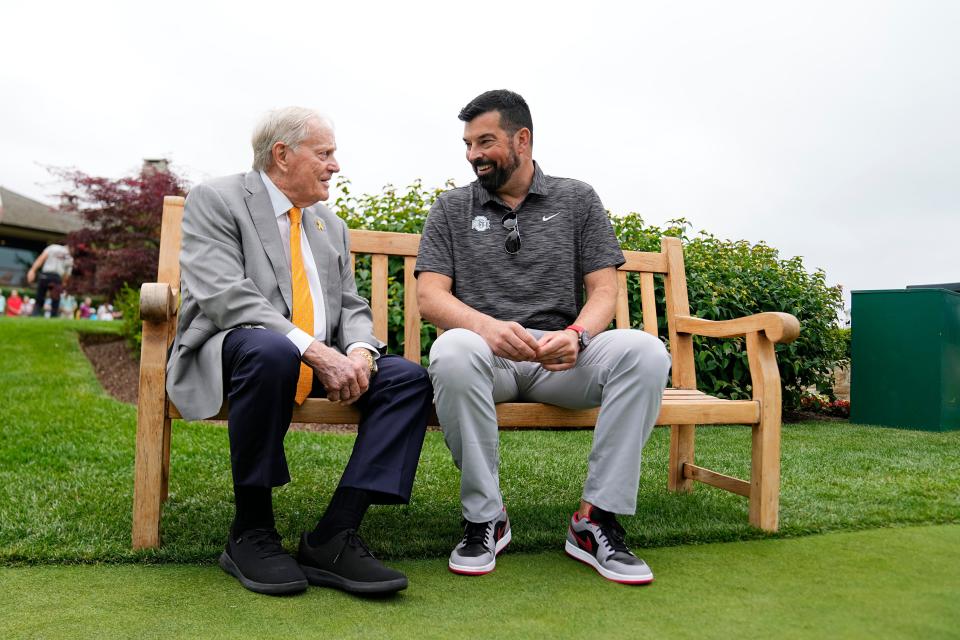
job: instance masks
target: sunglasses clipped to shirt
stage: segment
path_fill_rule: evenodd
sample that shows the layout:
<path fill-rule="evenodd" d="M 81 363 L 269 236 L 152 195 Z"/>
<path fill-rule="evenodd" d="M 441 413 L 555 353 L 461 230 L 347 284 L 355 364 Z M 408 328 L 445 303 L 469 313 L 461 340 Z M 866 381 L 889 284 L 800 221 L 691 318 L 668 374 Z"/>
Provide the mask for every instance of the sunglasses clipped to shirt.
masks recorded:
<path fill-rule="evenodd" d="M 519 229 L 517 214 L 514 212 L 509 212 L 502 217 L 501 222 L 502 226 L 509 231 L 505 239 L 504 246 L 506 252 L 511 255 L 517 254 L 521 248 L 522 244 Z"/>

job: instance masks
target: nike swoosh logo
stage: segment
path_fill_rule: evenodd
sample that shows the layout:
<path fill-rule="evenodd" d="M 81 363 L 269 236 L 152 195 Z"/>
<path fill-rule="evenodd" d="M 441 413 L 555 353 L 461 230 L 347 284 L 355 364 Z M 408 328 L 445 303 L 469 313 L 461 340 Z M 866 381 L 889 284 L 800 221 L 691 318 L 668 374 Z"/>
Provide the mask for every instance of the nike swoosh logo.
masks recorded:
<path fill-rule="evenodd" d="M 580 547 L 583 548 L 589 552 L 593 553 L 593 546 L 592 541 L 588 535 L 584 534 L 580 534 L 574 531 L 573 534 L 575 538 L 578 542 Z"/>
<path fill-rule="evenodd" d="M 546 222 L 561 214 L 563 212 L 558 212 L 554 214 L 553 215 L 547 216 L 546 215 L 542 217 L 542 221 Z"/>

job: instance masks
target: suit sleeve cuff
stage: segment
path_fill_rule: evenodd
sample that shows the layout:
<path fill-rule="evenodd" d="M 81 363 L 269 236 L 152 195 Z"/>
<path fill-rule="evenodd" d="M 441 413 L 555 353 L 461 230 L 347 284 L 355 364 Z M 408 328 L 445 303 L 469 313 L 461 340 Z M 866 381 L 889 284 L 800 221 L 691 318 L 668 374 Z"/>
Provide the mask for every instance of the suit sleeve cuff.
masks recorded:
<path fill-rule="evenodd" d="M 358 341 L 350 344 L 346 350 L 347 355 L 356 348 L 361 347 L 366 349 L 371 352 L 375 360 L 379 359 L 380 353 L 378 349 L 368 343 Z"/>
<path fill-rule="evenodd" d="M 301 356 L 315 339 L 314 337 L 297 327 L 296 327 L 286 334 L 288 339 L 297 347 Z"/>

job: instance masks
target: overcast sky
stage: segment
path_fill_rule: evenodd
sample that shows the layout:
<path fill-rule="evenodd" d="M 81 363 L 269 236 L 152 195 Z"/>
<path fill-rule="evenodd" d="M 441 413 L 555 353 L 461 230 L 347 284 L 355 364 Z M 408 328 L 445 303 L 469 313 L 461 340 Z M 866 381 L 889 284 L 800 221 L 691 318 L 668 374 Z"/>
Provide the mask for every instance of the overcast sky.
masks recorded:
<path fill-rule="evenodd" d="M 681 216 L 722 238 L 766 241 L 787 256 L 802 255 L 809 270 L 824 268 L 828 281 L 852 289 L 898 288 L 910 283 L 960 282 L 960 2 L 904 0 L 899 2 L 599 2 L 589 10 L 584 2 L 256 2 L 32 2 L 6 3 L 0 16 L 0 185 L 51 203 L 57 189 L 44 166 L 66 166 L 114 178 L 137 171 L 143 157 L 166 157 L 193 182 L 249 168 L 251 126 L 266 109 L 293 103 L 319 108 L 335 119 L 342 173 L 352 179 L 355 191 L 376 192 L 387 182 L 401 187 L 420 177 L 428 187 L 474 179 L 463 155 L 459 108 L 484 89 L 509 88 L 525 95 L 534 116 L 534 156 L 547 173 L 591 182 L 612 212 L 638 211 L 652 225 Z"/>

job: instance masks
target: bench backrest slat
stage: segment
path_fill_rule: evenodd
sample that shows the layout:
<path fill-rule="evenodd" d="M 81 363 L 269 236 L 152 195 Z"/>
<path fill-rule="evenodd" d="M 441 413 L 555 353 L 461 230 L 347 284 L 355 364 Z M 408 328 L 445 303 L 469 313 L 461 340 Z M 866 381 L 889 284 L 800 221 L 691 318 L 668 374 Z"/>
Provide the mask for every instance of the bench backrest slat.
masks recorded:
<path fill-rule="evenodd" d="M 165 196 L 163 207 L 157 281 L 170 284 L 175 293 L 179 291 L 180 285 L 180 271 L 179 258 L 182 236 L 181 226 L 183 213 L 184 198 L 176 196 Z"/>
<path fill-rule="evenodd" d="M 617 272 L 618 286 L 618 292 L 615 310 L 615 324 L 618 329 L 630 328 L 630 322 L 628 292 L 628 271 L 621 270 Z"/>
<path fill-rule="evenodd" d="M 658 335 L 654 274 L 663 274 L 666 299 L 666 316 L 673 360 L 673 387 L 696 389 L 692 336 L 677 333 L 674 318 L 678 315 L 689 315 L 682 246 L 679 239 L 664 236 L 660 253 L 624 251 L 626 261 L 617 274 L 619 288 L 616 306 L 616 327 L 630 328 L 630 305 L 627 286 L 629 273 L 639 273 L 643 330 L 653 335 Z M 404 357 L 418 363 L 421 356 L 421 318 L 416 300 L 416 281 L 414 271 L 420 236 L 412 234 L 351 229 L 351 265 L 355 269 L 357 254 L 371 255 L 371 302 L 375 336 L 386 343 L 388 334 L 389 257 L 402 257 L 404 261 Z M 180 287 L 179 257 L 184 198 L 168 195 L 164 201 L 158 276 L 158 281 L 169 283 L 176 293 Z M 176 321 L 175 317 L 171 323 L 171 340 Z"/>
<path fill-rule="evenodd" d="M 643 326 L 644 331 L 654 336 L 658 336 L 658 322 L 656 308 L 654 274 L 650 272 L 640 272 L 641 299 L 641 307 Z"/>
<path fill-rule="evenodd" d="M 673 388 L 696 389 L 696 381 L 694 363 L 693 341 L 691 334 L 678 334 L 675 319 L 678 315 L 690 315 L 686 283 L 684 262 L 681 241 L 672 237 L 663 237 L 661 241 L 662 252 L 667 262 L 667 271 L 664 277 L 664 286 L 666 302 L 666 312 L 672 360 L 672 384 Z"/>
<path fill-rule="evenodd" d="M 382 341 L 386 342 L 388 334 L 388 254 L 376 253 L 371 256 L 371 307 L 373 315 L 374 335 Z"/>
<path fill-rule="evenodd" d="M 421 318 L 417 301 L 417 282 L 414 274 L 416 261 L 416 256 L 404 256 L 404 357 L 409 360 L 419 363 L 421 356 Z"/>

